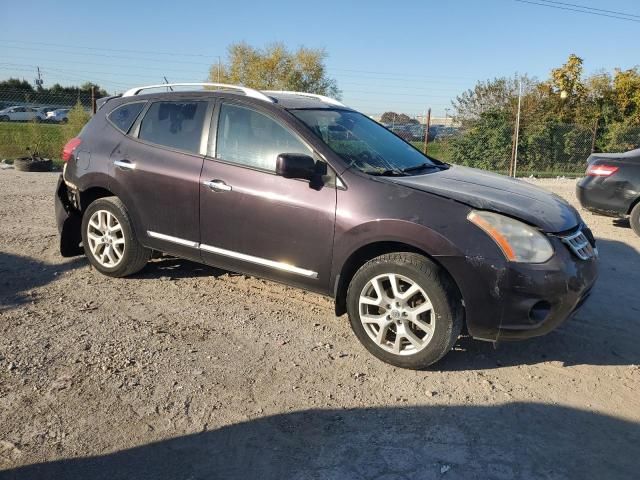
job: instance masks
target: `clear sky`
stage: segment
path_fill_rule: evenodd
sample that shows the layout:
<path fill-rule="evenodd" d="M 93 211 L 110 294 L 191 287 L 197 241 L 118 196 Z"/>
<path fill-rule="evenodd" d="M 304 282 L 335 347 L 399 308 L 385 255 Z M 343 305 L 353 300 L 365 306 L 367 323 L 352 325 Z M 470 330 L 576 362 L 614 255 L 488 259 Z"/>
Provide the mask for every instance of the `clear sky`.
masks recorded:
<path fill-rule="evenodd" d="M 94 2 L 70 0 L 64 1 L 0 0 L 0 79 L 12 76 L 34 81 L 36 65 L 42 69 L 45 85 L 96 82 L 114 93 L 139 84 L 162 83 L 165 74 L 170 81 L 205 81 L 209 66 L 226 53 L 227 44 L 243 40 L 257 47 L 280 40 L 292 49 L 301 45 L 326 48 L 328 73 L 337 80 L 345 103 L 370 114 L 393 110 L 419 115 L 430 105 L 435 116 L 444 116 L 452 98 L 481 79 L 524 73 L 546 79 L 551 68 L 561 65 L 571 52 L 584 58 L 586 73 L 640 65 L 640 0 L 564 0 L 571 3 L 638 15 L 638 23 L 550 8 L 509 0 L 475 0 L 332 1 L 182 1 L 168 2 L 139 0 Z"/>

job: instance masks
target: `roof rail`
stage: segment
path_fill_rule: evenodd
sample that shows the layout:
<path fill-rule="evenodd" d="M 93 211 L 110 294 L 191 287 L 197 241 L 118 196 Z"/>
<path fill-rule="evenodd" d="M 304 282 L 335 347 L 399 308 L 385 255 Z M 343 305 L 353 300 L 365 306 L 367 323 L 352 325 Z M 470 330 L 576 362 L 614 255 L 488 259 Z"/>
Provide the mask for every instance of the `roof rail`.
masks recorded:
<path fill-rule="evenodd" d="M 324 96 L 322 95 L 303 92 L 289 91 L 276 91 L 271 90 L 267 91 L 263 91 L 263 93 L 270 94 L 286 94 L 303 96 L 308 97 L 315 98 L 325 103 L 331 104 L 333 105 L 345 107 L 345 105 L 339 101 L 330 97 Z"/>
<path fill-rule="evenodd" d="M 238 90 L 243 92 L 246 96 L 251 97 L 272 103 L 275 101 L 263 93 L 257 90 L 245 87 L 234 85 L 219 83 L 164 83 L 166 84 L 161 84 L 136 87 L 128 90 L 121 96 L 126 97 L 138 95 L 141 91 L 156 88 L 164 88 L 184 86 L 220 87 L 232 90 Z"/>

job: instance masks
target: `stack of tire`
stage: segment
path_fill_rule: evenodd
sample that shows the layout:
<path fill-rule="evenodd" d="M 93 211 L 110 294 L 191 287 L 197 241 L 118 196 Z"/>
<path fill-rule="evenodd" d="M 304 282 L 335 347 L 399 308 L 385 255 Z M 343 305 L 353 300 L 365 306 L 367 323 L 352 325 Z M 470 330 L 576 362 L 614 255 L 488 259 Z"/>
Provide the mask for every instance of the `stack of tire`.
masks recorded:
<path fill-rule="evenodd" d="M 28 172 L 48 172 L 52 170 L 52 161 L 47 158 L 43 158 L 36 156 L 31 157 L 24 157 L 15 159 L 13 163 L 15 170 L 19 171 Z"/>

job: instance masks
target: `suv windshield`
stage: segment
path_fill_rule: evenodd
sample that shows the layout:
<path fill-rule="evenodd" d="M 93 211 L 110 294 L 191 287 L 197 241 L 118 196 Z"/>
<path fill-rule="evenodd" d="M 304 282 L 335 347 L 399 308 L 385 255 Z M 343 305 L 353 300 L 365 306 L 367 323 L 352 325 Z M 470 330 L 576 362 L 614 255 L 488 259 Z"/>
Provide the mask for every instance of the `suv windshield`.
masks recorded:
<path fill-rule="evenodd" d="M 363 172 L 374 175 L 406 175 L 429 169 L 441 169 L 447 165 L 426 156 L 380 125 L 364 115 L 354 111 L 338 110 L 324 110 L 304 109 L 290 112 L 303 122 L 337 154 L 345 160 L 350 167 L 352 166 Z"/>

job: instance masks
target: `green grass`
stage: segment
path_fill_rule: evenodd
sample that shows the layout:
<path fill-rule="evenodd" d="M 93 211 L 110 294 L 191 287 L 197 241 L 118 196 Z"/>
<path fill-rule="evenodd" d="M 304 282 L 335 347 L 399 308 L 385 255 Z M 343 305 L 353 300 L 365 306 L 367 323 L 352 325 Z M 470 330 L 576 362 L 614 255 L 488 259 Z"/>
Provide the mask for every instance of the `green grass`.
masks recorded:
<path fill-rule="evenodd" d="M 33 152 L 38 152 L 41 156 L 55 159 L 59 159 L 62 148 L 66 142 L 68 135 L 67 131 L 64 126 L 58 125 L 38 123 L 22 123 L 0 122 L 0 158 L 9 159 L 26 156 Z"/>
<path fill-rule="evenodd" d="M 440 142 L 430 142 L 427 147 L 427 155 L 437 159 L 448 163 L 452 161 L 452 153 L 447 144 Z M 411 142 L 413 146 L 420 150 L 422 153 L 424 150 L 424 142 Z"/>

